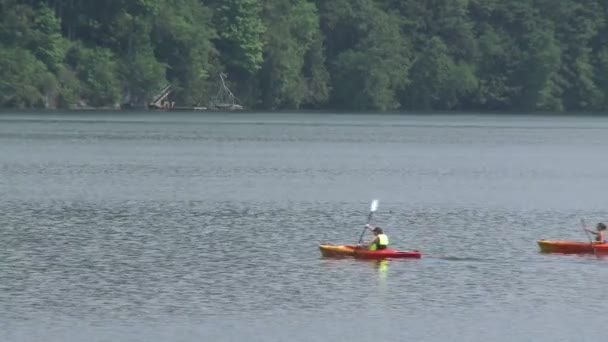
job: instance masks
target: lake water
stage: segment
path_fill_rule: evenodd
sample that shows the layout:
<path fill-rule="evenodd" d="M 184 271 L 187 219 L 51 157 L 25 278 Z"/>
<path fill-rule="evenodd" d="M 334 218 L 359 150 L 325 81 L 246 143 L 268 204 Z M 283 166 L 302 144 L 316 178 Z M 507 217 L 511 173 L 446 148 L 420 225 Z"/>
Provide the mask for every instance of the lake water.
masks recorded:
<path fill-rule="evenodd" d="M 587 239 L 580 226 L 580 217 L 590 225 L 608 218 L 608 119 L 596 117 L 389 115 L 148 113 L 25 114 L 0 114 L 0 341 L 353 341 L 595 341 L 604 340 L 608 260 L 591 257 L 539 254 L 537 239 Z M 374 197 L 381 202 L 372 222 L 385 228 L 395 249 L 420 249 L 424 254 L 421 260 L 395 260 L 384 263 L 320 258 L 318 243 L 356 243 Z"/>

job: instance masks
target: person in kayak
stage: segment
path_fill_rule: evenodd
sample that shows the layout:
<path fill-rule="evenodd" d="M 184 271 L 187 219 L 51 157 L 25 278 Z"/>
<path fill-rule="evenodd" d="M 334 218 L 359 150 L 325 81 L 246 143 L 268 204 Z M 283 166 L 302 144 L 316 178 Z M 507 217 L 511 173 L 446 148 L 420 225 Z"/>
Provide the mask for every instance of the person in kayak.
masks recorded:
<path fill-rule="evenodd" d="M 606 243 L 605 234 L 605 232 L 607 228 L 605 224 L 600 222 L 601 223 L 598 223 L 596 227 L 597 231 L 592 230 L 588 229 L 585 228 L 585 230 L 592 234 L 596 235 L 596 240 L 597 242 Z"/>
<path fill-rule="evenodd" d="M 389 244 L 389 240 L 387 235 L 383 233 L 383 230 L 379 227 L 374 227 L 368 224 L 366 226 L 367 229 L 371 230 L 375 237 L 367 246 L 369 250 L 383 250 L 387 248 Z"/>

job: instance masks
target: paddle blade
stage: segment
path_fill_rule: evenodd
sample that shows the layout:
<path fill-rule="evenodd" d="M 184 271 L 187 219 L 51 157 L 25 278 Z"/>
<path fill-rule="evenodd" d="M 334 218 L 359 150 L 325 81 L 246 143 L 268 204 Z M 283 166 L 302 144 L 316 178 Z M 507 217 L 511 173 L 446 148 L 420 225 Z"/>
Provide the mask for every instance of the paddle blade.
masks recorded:
<path fill-rule="evenodd" d="M 373 200 L 371 204 L 370 210 L 371 212 L 375 212 L 377 210 L 378 204 L 378 200 Z"/>

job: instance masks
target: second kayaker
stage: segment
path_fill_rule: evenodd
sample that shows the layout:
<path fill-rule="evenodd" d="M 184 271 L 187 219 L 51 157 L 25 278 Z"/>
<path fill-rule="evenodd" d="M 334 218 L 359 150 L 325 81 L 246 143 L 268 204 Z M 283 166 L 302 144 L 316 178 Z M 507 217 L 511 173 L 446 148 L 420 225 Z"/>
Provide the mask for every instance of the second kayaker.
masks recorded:
<path fill-rule="evenodd" d="M 597 242 L 606 243 L 605 234 L 605 232 L 607 228 L 605 224 L 600 222 L 601 223 L 598 223 L 596 227 L 597 231 L 586 229 L 589 232 L 595 235 L 596 235 L 596 240 Z"/>
<path fill-rule="evenodd" d="M 374 238 L 367 246 L 369 250 L 383 250 L 387 248 L 389 244 L 389 239 L 388 237 L 383 231 L 380 227 L 374 227 L 368 224 L 367 223 L 366 228 L 369 229 L 375 236 Z"/>

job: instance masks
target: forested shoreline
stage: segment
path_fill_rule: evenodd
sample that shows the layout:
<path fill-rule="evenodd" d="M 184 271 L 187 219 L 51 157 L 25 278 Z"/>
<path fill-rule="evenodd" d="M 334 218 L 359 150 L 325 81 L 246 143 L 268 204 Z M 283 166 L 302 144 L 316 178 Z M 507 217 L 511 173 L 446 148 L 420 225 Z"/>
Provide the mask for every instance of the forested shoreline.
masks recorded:
<path fill-rule="evenodd" d="M 527 111 L 605 111 L 608 107 L 608 2 L 595 0 L 180 0 L 0 0 L 0 108 L 68 108 L 78 104 L 95 107 L 145 106 L 166 84 L 172 84 L 176 103 L 188 106 L 208 103 L 218 92 L 220 72 L 226 76 L 227 84 L 245 108 L 265 110 L 329 109 L 354 111 L 433 110 Z"/>

